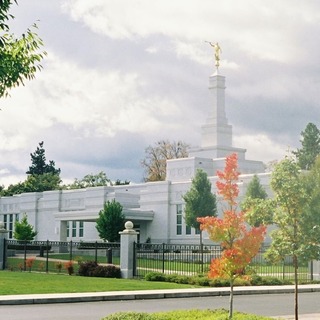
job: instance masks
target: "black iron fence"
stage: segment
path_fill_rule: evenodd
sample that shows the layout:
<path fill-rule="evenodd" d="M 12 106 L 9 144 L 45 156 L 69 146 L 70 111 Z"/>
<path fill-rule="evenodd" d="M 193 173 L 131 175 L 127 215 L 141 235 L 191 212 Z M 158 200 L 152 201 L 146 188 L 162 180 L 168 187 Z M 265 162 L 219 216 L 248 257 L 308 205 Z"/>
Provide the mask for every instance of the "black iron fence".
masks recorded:
<path fill-rule="evenodd" d="M 50 272 L 63 272 L 67 273 L 70 262 L 73 264 L 75 273 L 77 270 L 78 262 L 85 261 L 95 261 L 101 264 L 111 263 L 116 265 L 120 265 L 120 243 L 88 242 L 77 242 L 71 241 L 67 242 L 51 241 L 30 241 L 30 242 L 11 240 L 5 240 L 4 247 L 4 269 L 27 271 Z M 205 245 L 201 247 L 200 245 L 186 245 L 168 244 L 134 243 L 134 276 L 142 278 L 149 272 L 160 272 L 168 274 L 193 275 L 200 274 L 206 274 L 210 267 L 211 260 L 221 256 L 222 250 L 219 245 Z M 248 267 L 246 272 L 257 274 L 263 276 L 271 276 L 276 278 L 293 280 L 294 274 L 294 269 L 292 261 L 289 256 L 277 264 L 273 264 L 267 261 L 264 254 L 268 247 L 264 245 Z M 299 280 L 307 282 L 313 280 L 313 274 L 312 261 L 308 264 L 299 264 L 298 275 Z"/>
<path fill-rule="evenodd" d="M 70 262 L 74 265 L 74 269 L 76 272 L 78 263 L 82 261 L 95 261 L 102 264 L 107 263 L 119 264 L 120 258 L 120 243 L 90 242 L 77 242 L 71 241 L 67 242 L 53 241 L 27 241 L 5 240 L 4 247 L 5 248 L 4 253 L 5 257 L 4 262 L 4 269 L 25 271 L 30 270 L 42 272 L 66 272 Z"/>
<path fill-rule="evenodd" d="M 193 275 L 207 273 L 209 270 L 211 260 L 220 257 L 223 249 L 218 245 L 204 245 L 201 250 L 201 245 L 185 245 L 163 244 L 153 244 L 147 243 L 143 244 L 135 243 L 135 277 L 143 277 L 150 272 L 160 272 L 170 274 Z M 262 246 L 259 252 L 248 267 L 246 271 L 249 273 L 265 276 L 275 277 L 281 279 L 293 280 L 294 276 L 294 268 L 291 258 L 287 257 L 282 261 L 276 264 L 273 264 L 266 260 L 264 254 L 269 246 Z M 298 276 L 299 280 L 308 282 L 312 280 L 312 262 L 308 264 L 300 264 L 298 271 Z"/>

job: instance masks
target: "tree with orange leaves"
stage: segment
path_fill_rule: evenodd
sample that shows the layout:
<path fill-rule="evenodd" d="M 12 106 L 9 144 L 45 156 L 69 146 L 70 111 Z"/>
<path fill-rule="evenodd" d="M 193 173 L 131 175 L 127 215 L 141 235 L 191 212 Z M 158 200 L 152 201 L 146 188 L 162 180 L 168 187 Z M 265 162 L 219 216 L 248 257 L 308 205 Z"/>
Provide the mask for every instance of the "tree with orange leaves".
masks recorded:
<path fill-rule="evenodd" d="M 225 278 L 230 280 L 229 320 L 233 317 L 233 286 L 236 278 L 244 275 L 246 267 L 257 254 L 262 243 L 266 232 L 266 227 L 263 225 L 257 227 L 247 228 L 244 212 L 238 210 L 237 198 L 239 193 L 238 180 L 239 175 L 237 154 L 232 154 L 226 158 L 226 163 L 224 171 L 218 171 L 217 173 L 219 180 L 216 184 L 219 194 L 222 198 L 225 204 L 222 218 L 216 217 L 208 217 L 198 218 L 201 229 L 207 231 L 211 240 L 215 242 L 219 242 L 223 250 L 220 258 L 213 259 L 210 266 L 209 278 Z"/>

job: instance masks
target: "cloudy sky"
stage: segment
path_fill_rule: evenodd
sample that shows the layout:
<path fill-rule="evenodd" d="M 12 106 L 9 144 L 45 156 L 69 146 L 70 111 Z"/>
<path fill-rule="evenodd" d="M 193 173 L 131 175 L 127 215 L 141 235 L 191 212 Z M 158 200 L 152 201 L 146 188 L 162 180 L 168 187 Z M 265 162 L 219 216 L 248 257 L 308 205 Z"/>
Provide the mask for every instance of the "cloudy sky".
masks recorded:
<path fill-rule="evenodd" d="M 30 163 L 30 152 L 34 151 L 40 141 L 44 141 L 47 159 L 55 161 L 64 182 L 103 171 L 113 180 L 120 179 L 141 182 L 144 173 L 140 165 L 146 147 L 161 139 L 182 140 L 193 146 L 200 145 L 200 126 L 204 124 L 210 109 L 208 78 L 213 72 L 213 50 L 205 41 L 219 42 L 222 49 L 220 73 L 226 76 L 226 109 L 229 123 L 233 125 L 234 147 L 247 148 L 247 158 L 267 162 L 282 158 L 287 150 L 299 147 L 300 133 L 310 121 L 320 127 L 320 43 L 320 2 L 316 0 L 222 0 L 157 0 L 19 0 L 19 6 L 12 5 L 12 12 L 16 18 L 11 24 L 13 31 L 20 35 L 36 21 L 48 55 L 43 62 L 44 68 L 32 82 L 11 91 L 11 97 L 0 100 L 0 184 L 6 185 L 24 180 Z"/>

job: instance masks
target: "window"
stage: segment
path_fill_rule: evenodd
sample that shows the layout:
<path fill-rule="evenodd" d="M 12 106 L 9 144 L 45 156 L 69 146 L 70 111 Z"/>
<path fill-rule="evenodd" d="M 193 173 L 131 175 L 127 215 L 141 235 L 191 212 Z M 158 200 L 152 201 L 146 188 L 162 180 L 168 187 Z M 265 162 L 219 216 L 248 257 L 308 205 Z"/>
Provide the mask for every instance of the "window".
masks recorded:
<path fill-rule="evenodd" d="M 85 222 L 81 221 L 79 223 L 79 237 L 83 237 L 84 235 L 84 223 Z"/>
<path fill-rule="evenodd" d="M 3 220 L 4 224 L 4 228 L 8 231 L 9 231 L 8 238 L 11 239 L 13 238 L 14 226 L 15 221 L 19 221 L 19 214 L 5 214 Z"/>
<path fill-rule="evenodd" d="M 178 204 L 176 207 L 176 233 L 177 235 L 181 235 L 182 233 L 182 204 Z"/>
<path fill-rule="evenodd" d="M 77 222 L 76 221 L 72 221 L 72 237 L 76 237 L 77 233 L 77 227 L 76 229 L 77 225 Z"/>
<path fill-rule="evenodd" d="M 191 227 L 190 226 L 186 226 L 186 235 L 191 235 Z"/>
<path fill-rule="evenodd" d="M 71 236 L 70 235 L 70 225 L 69 227 L 70 222 L 68 221 L 66 222 L 67 226 L 67 237 Z"/>

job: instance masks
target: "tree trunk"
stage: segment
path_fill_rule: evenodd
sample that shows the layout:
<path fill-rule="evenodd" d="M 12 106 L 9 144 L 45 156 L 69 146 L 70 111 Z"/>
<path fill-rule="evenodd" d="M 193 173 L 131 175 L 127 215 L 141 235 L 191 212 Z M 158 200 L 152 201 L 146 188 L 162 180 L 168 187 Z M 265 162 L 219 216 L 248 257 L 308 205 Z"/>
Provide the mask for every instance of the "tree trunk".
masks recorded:
<path fill-rule="evenodd" d="M 234 280 L 232 277 L 230 280 L 230 289 L 229 306 L 229 320 L 231 320 L 233 316 L 233 284 Z"/>
<path fill-rule="evenodd" d="M 295 320 L 298 320 L 298 259 L 296 255 L 293 256 L 294 268 L 294 274 L 295 288 L 294 297 L 295 315 Z"/>

